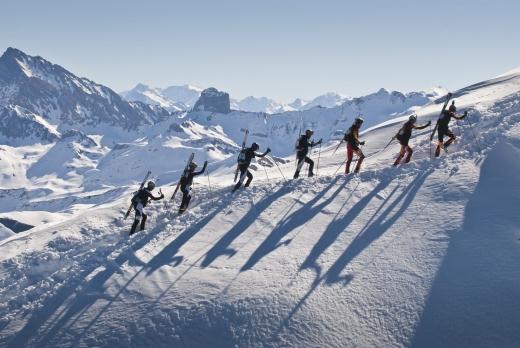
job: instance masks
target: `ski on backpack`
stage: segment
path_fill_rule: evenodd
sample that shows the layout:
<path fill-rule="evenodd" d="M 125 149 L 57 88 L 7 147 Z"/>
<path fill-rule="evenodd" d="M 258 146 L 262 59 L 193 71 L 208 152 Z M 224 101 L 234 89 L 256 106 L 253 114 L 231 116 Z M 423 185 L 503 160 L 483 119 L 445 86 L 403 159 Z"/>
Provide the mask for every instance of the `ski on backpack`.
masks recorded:
<path fill-rule="evenodd" d="M 238 156 L 238 161 L 240 161 L 242 155 L 243 158 L 248 135 L 249 134 L 249 130 L 247 129 L 245 129 L 245 133 L 241 148 L 241 149 Z M 239 168 L 238 163 L 236 169 L 234 178 L 234 182 L 236 182 L 238 178 Z"/>
<path fill-rule="evenodd" d="M 449 102 L 452 96 L 452 94 L 453 93 L 449 92 L 446 97 L 446 100 L 439 115 L 439 119 L 441 118 L 444 113 Z M 430 141 L 432 141 L 436 132 L 438 128 L 438 122 L 437 122 L 430 136 Z"/>
<path fill-rule="evenodd" d="M 146 182 L 151 174 L 151 173 L 150 169 L 146 174 L 143 180 L 140 185 L 138 190 L 135 192 L 138 192 L 143 189 L 144 186 Z M 133 204 L 131 204 L 126 213 L 124 216 L 124 219 L 126 219 L 130 214 L 132 210 L 133 206 Z M 135 193 L 134 194 L 135 196 Z"/>
<path fill-rule="evenodd" d="M 177 192 L 179 189 L 181 182 L 182 177 L 186 176 L 186 175 L 189 171 L 189 169 L 190 165 L 193 160 L 194 156 L 194 153 L 191 153 L 189 158 L 185 167 L 182 175 L 178 182 L 170 200 L 174 200 L 175 197 Z"/>

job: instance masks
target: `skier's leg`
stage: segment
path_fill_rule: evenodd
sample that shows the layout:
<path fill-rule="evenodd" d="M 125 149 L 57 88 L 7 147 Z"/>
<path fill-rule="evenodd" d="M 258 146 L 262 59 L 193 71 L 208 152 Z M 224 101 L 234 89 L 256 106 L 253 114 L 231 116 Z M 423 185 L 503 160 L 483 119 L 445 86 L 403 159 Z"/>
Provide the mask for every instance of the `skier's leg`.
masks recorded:
<path fill-rule="evenodd" d="M 186 188 L 182 190 L 183 196 L 180 208 L 179 209 L 179 214 L 183 213 L 188 207 L 189 201 L 190 203 L 191 197 L 190 188 Z"/>
<path fill-rule="evenodd" d="M 145 229 L 146 219 L 147 221 L 147 214 L 143 213 L 142 219 L 141 220 L 140 229 L 141 231 Z"/>
<path fill-rule="evenodd" d="M 244 186 L 245 187 L 249 187 L 250 184 L 253 178 L 253 177 L 252 173 L 248 170 L 247 169 L 246 174 L 248 179 L 247 180 Z"/>
<path fill-rule="evenodd" d="M 355 150 L 356 155 L 358 155 L 358 159 L 357 164 L 355 170 L 356 173 L 359 172 L 362 163 L 365 157 L 361 149 L 356 149 L 358 150 Z"/>
<path fill-rule="evenodd" d="M 446 134 L 449 138 L 447 142 L 444 145 L 445 150 L 448 146 L 449 146 L 455 141 L 456 137 L 452 131 L 448 130 L 446 133 Z"/>
<path fill-rule="evenodd" d="M 131 228 L 130 233 L 130 235 L 134 234 L 141 219 L 143 215 L 143 207 L 141 203 L 137 203 L 139 204 L 134 205 L 135 215 L 134 221 Z"/>
<path fill-rule="evenodd" d="M 353 157 L 353 149 L 351 145 L 349 143 L 347 146 L 347 159 L 345 171 L 345 174 L 349 174 L 350 172 L 350 165 L 352 161 Z"/>
<path fill-rule="evenodd" d="M 247 174 L 247 167 L 239 167 L 240 173 L 240 177 L 238 181 L 233 190 L 233 192 L 240 188 L 241 187 L 244 180 Z"/>
<path fill-rule="evenodd" d="M 406 146 L 402 144 L 401 143 L 401 148 L 399 154 L 394 163 L 394 166 L 397 166 L 399 164 L 405 153 L 405 150 Z"/>
<path fill-rule="evenodd" d="M 301 156 L 299 153 L 297 157 L 298 161 L 297 167 L 295 173 L 293 177 L 295 179 L 299 177 L 299 174 L 302 167 L 304 163 L 304 156 Z"/>
<path fill-rule="evenodd" d="M 129 235 L 133 235 L 135 232 L 138 225 L 140 221 L 140 219 L 136 216 L 132 225 Z"/>
<path fill-rule="evenodd" d="M 437 157 L 440 155 L 440 151 L 443 146 L 443 144 L 444 132 L 440 129 L 438 129 L 438 143 L 435 152 L 435 157 Z"/>
<path fill-rule="evenodd" d="M 305 162 L 309 164 L 308 176 L 311 177 L 313 177 L 314 174 L 313 173 L 314 161 L 310 159 L 310 158 L 306 156 L 304 160 Z"/>
<path fill-rule="evenodd" d="M 407 155 L 405 159 L 405 163 L 409 163 L 411 159 L 413 153 L 413 149 L 408 145 L 406 147 Z"/>

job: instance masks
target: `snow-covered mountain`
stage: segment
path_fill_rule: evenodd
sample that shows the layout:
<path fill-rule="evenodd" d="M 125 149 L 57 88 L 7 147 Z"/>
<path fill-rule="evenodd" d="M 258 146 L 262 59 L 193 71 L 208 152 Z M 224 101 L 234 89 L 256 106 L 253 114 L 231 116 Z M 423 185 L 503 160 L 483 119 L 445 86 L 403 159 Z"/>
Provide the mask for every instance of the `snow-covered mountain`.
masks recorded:
<path fill-rule="evenodd" d="M 250 96 L 240 100 L 232 100 L 231 107 L 232 109 L 242 111 L 267 113 L 271 114 L 280 113 L 287 111 L 294 111 L 294 108 L 284 105 L 272 99 L 264 97 L 258 97 Z"/>
<path fill-rule="evenodd" d="M 520 244 L 520 178 L 520 74 L 514 73 L 470 86 L 453 92 L 459 111 L 469 110 L 468 120 L 451 125 L 459 139 L 438 159 L 430 160 L 429 130 L 415 131 L 410 143 L 415 150 L 412 162 L 396 168 L 391 166 L 399 147 L 396 143 L 381 151 L 408 116 L 407 99 L 382 90 L 362 102 L 275 115 L 234 111 L 226 115 L 204 112 L 180 114 L 136 132 L 133 140 L 107 148 L 99 143 L 100 135 L 71 134 L 73 149 L 63 139 L 53 144 L 0 147 L 1 215 L 35 224 L 34 228 L 0 241 L 0 346 L 13 347 L 111 346 L 270 347 L 416 346 L 420 347 L 485 346 L 514 347 L 519 342 Z M 292 147 L 301 124 L 315 128 L 323 135 L 350 124 L 359 108 L 374 126 L 362 133 L 366 158 L 361 174 L 346 177 L 335 173 L 344 167 L 344 150 L 333 153 L 337 142 L 325 143 L 320 154 L 310 154 L 319 163 L 318 177 L 289 180 L 294 170 Z M 192 206 L 185 215 L 174 213 L 179 202 L 152 202 L 148 207 L 148 229 L 128 238 L 129 221 L 120 220 L 140 177 L 148 168 L 167 197 L 171 195 L 187 155 L 193 151 L 198 164 L 210 153 L 223 155 L 210 163 L 209 175 L 195 178 Z M 250 188 L 229 195 L 236 161 L 225 154 L 226 147 L 232 154 L 243 135 L 239 127 L 250 126 L 251 141 L 258 140 L 263 148 L 273 143 L 273 157 L 252 164 L 254 180 Z M 56 179 L 49 171 L 31 177 L 27 171 L 52 167 L 36 163 L 62 157 L 58 152 L 76 153 L 76 160 L 58 167 L 67 171 Z M 442 98 L 414 108 L 421 124 L 437 118 L 442 105 Z M 83 191 L 70 183 L 83 177 L 89 184 Z M 208 133 L 221 140 L 211 148 L 204 138 Z M 65 170 L 79 163 L 87 170 Z M 389 120 L 391 110 L 402 110 Z M 47 156 L 59 142 L 59 149 Z"/>
<path fill-rule="evenodd" d="M 8 48 L 0 58 L 0 105 L 19 106 L 41 117 L 51 124 L 64 128 L 69 128 L 82 126 L 92 128 L 104 125 L 118 127 L 126 130 L 133 129 L 145 124 L 153 124 L 169 117 L 170 113 L 160 107 L 152 106 L 138 102 L 129 103 L 109 88 L 95 83 L 85 78 L 80 78 L 58 65 L 53 64 L 40 57 L 29 56 L 21 51 L 13 48 Z"/>
<path fill-rule="evenodd" d="M 170 111 L 183 111 L 192 109 L 199 98 L 203 89 L 191 85 L 175 86 L 170 86 L 164 89 L 158 88 L 153 88 L 143 84 L 138 84 L 133 89 L 126 91 L 120 93 L 122 97 L 129 101 L 137 101 L 160 106 Z"/>
<path fill-rule="evenodd" d="M 52 126 L 40 116 L 33 113 L 19 106 L 11 106 L 13 105 L 4 106 L 0 105 L 0 141 L 4 144 L 8 144 L 13 143 L 17 144 L 41 142 L 46 143 L 50 143 L 56 141 L 60 138 L 60 135 L 53 126 Z"/>
<path fill-rule="evenodd" d="M 332 108 L 342 105 L 344 103 L 361 103 L 363 99 L 386 93 L 392 97 L 387 101 L 394 104 L 396 99 L 411 106 L 420 106 L 430 101 L 439 98 L 448 92 L 440 86 L 424 92 L 413 92 L 404 94 L 396 91 L 392 92 L 382 89 L 376 93 L 356 98 L 349 98 L 334 92 L 329 92 L 319 96 L 309 101 L 298 98 L 294 101 L 288 104 L 282 103 L 270 98 L 250 96 L 240 100 L 230 98 L 231 110 L 274 114 L 292 111 L 302 111 L 311 109 L 315 107 Z M 180 86 L 173 86 L 163 89 L 150 87 L 143 84 L 139 84 L 131 90 L 120 93 L 127 101 L 137 101 L 160 106 L 172 111 L 177 111 L 182 110 L 187 111 L 191 110 L 202 93 L 202 89 L 188 85 Z"/>

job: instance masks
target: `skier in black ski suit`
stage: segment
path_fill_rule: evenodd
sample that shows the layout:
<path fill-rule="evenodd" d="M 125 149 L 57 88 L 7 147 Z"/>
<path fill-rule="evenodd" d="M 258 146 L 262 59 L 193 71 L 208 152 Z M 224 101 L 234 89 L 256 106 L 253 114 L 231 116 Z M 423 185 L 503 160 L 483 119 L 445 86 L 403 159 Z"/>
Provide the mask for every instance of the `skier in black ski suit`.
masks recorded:
<path fill-rule="evenodd" d="M 365 156 L 359 146 L 365 144 L 365 141 L 359 141 L 359 130 L 364 121 L 362 118 L 358 117 L 351 126 L 345 134 L 343 139 L 347 144 L 347 158 L 345 170 L 345 174 L 350 174 L 350 165 L 352 161 L 354 153 L 358 156 L 358 160 L 355 169 L 355 173 L 359 172 L 360 168 Z"/>
<path fill-rule="evenodd" d="M 453 143 L 456 138 L 453 132 L 449 128 L 449 123 L 452 117 L 458 120 L 461 120 L 465 118 L 467 114 L 467 110 L 462 116 L 457 116 L 456 112 L 455 101 L 453 101 L 448 110 L 443 112 L 441 118 L 437 121 L 438 127 L 438 144 L 435 153 L 435 157 L 439 157 L 441 148 L 442 148 L 446 151 L 447 147 Z M 445 143 L 443 142 L 444 136 L 448 136 L 449 140 Z"/>
<path fill-rule="evenodd" d="M 413 153 L 413 149 L 409 145 L 409 141 L 411 137 L 413 128 L 418 130 L 423 129 L 427 127 L 432 123 L 429 120 L 428 123 L 422 126 L 415 125 L 417 119 L 417 115 L 411 115 L 408 120 L 394 137 L 394 138 L 398 140 L 401 146 L 400 152 L 394 163 L 394 167 L 398 165 L 407 152 L 407 155 L 405 159 L 405 163 L 409 162 Z"/>
<path fill-rule="evenodd" d="M 144 230 L 147 217 L 146 213 L 144 212 L 144 208 L 146 207 L 150 200 L 154 200 L 154 201 L 163 199 L 164 195 L 160 191 L 160 196 L 156 197 L 152 195 L 151 191 L 155 188 L 155 184 L 153 181 L 149 181 L 146 188 L 141 189 L 136 193 L 132 199 L 132 204 L 135 211 L 135 218 L 133 224 L 131 228 L 130 235 L 134 234 L 139 223 L 141 220 L 140 230 Z"/>
<path fill-rule="evenodd" d="M 207 161 L 205 161 L 202 170 L 195 172 L 197 165 L 196 163 L 192 162 L 189 165 L 187 173 L 181 177 L 180 182 L 180 189 L 183 194 L 182 201 L 178 213 L 181 214 L 188 208 L 189 203 L 191 199 L 191 192 L 193 180 L 194 177 L 201 174 L 205 172 L 207 165 Z"/>
<path fill-rule="evenodd" d="M 232 192 L 234 192 L 240 188 L 246 176 L 248 178 L 244 186 L 244 187 L 248 187 L 252 181 L 253 177 L 252 173 L 248 169 L 248 168 L 253 158 L 258 157 L 265 157 L 271 150 L 269 147 L 263 154 L 259 154 L 255 152 L 259 149 L 259 145 L 255 142 L 248 148 L 242 150 L 239 156 L 238 163 L 238 168 L 240 172 L 240 177 Z"/>
<path fill-rule="evenodd" d="M 293 177 L 294 179 L 298 178 L 301 169 L 304 163 L 309 163 L 308 177 L 312 177 L 314 175 L 313 170 L 314 165 L 314 161 L 310 159 L 307 155 L 309 151 L 309 148 L 322 144 L 322 138 L 317 142 L 311 141 L 310 143 L 310 139 L 314 132 L 308 129 L 302 134 L 298 140 L 296 148 L 297 152 L 297 167 Z"/>

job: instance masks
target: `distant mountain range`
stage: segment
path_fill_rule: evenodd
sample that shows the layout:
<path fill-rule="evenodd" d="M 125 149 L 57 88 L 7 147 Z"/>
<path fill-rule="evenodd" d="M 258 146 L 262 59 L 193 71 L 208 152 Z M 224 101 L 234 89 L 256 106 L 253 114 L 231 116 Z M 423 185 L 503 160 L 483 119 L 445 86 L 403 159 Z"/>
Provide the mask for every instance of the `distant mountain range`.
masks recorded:
<path fill-rule="evenodd" d="M 231 110 L 251 112 L 259 112 L 271 114 L 281 113 L 291 111 L 302 111 L 311 109 L 315 107 L 333 108 L 342 104 L 360 98 L 350 98 L 335 92 L 329 92 L 309 100 L 298 98 L 292 102 L 287 104 L 282 103 L 267 97 L 261 97 L 249 96 L 243 99 L 239 100 L 231 98 Z M 196 87 L 191 85 L 171 86 L 163 89 L 151 87 L 140 83 L 131 90 L 120 93 L 122 97 L 129 101 L 137 101 L 160 106 L 171 111 L 191 110 L 204 88 Z M 428 91 L 414 92 L 405 94 L 398 92 L 388 92 L 406 99 L 411 98 L 415 99 L 420 98 L 427 100 L 435 99 L 447 92 L 443 87 L 435 87 Z"/>

